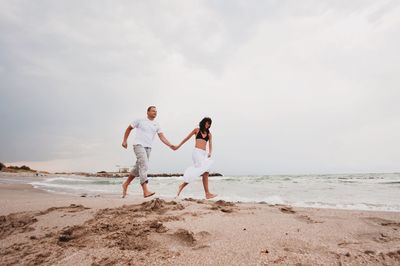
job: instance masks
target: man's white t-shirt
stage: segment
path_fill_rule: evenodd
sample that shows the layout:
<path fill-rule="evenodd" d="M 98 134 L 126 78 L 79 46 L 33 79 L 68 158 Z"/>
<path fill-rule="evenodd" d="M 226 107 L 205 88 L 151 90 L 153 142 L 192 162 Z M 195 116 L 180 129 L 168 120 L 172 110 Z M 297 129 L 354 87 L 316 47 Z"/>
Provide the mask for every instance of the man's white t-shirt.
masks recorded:
<path fill-rule="evenodd" d="M 162 131 L 160 127 L 159 123 L 153 120 L 150 120 L 147 118 L 143 119 L 140 119 L 136 120 L 131 123 L 131 126 L 136 129 L 136 134 L 134 138 L 134 145 L 141 145 L 144 147 L 152 147 L 153 140 L 156 133 L 161 133 Z"/>

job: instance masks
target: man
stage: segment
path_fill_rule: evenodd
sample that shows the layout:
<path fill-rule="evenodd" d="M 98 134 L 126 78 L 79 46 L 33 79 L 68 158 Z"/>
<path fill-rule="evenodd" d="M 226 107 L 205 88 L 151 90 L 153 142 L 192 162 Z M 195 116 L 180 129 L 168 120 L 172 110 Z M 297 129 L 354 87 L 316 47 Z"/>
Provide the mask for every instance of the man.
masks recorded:
<path fill-rule="evenodd" d="M 127 193 L 127 189 L 132 180 L 137 176 L 139 176 L 141 185 L 143 190 L 143 194 L 145 198 L 154 195 L 155 193 L 149 191 L 147 183 L 148 183 L 148 179 L 147 174 L 149 162 L 149 158 L 153 141 L 156 133 L 157 133 L 159 137 L 162 142 L 173 150 L 176 150 L 176 146 L 171 144 L 165 137 L 159 125 L 155 120 L 157 115 L 157 111 L 155 106 L 150 106 L 147 110 L 147 118 L 143 119 L 139 119 L 132 122 L 128 127 L 125 132 L 122 145 L 126 150 L 127 146 L 127 140 L 132 129 L 136 128 L 137 130 L 133 146 L 134 152 L 137 158 L 136 164 L 130 173 L 127 180 L 122 184 L 123 192 L 123 199 Z"/>

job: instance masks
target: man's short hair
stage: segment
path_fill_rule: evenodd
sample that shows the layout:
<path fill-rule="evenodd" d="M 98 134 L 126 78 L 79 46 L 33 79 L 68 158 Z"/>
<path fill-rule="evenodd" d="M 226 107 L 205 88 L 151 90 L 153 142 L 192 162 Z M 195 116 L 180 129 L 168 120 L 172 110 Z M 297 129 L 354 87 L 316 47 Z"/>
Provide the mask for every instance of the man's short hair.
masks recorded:
<path fill-rule="evenodd" d="M 147 112 L 149 112 L 152 108 L 156 108 L 156 106 L 150 106 L 147 108 Z"/>

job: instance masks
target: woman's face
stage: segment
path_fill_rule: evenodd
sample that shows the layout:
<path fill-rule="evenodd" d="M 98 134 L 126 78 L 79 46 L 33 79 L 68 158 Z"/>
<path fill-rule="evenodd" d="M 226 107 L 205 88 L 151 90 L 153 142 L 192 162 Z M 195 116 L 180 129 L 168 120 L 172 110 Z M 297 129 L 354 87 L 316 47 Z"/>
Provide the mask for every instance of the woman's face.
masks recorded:
<path fill-rule="evenodd" d="M 205 127 L 207 129 L 209 129 L 211 126 L 211 124 L 207 121 L 206 120 Z"/>

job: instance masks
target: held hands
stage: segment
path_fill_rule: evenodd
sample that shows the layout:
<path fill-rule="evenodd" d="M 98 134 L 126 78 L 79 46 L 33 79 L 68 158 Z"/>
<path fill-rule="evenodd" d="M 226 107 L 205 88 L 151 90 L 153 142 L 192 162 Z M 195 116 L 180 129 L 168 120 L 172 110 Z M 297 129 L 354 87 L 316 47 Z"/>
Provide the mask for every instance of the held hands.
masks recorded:
<path fill-rule="evenodd" d="M 172 145 L 171 143 L 170 148 L 175 151 L 179 149 L 181 146 L 182 145 Z"/>

